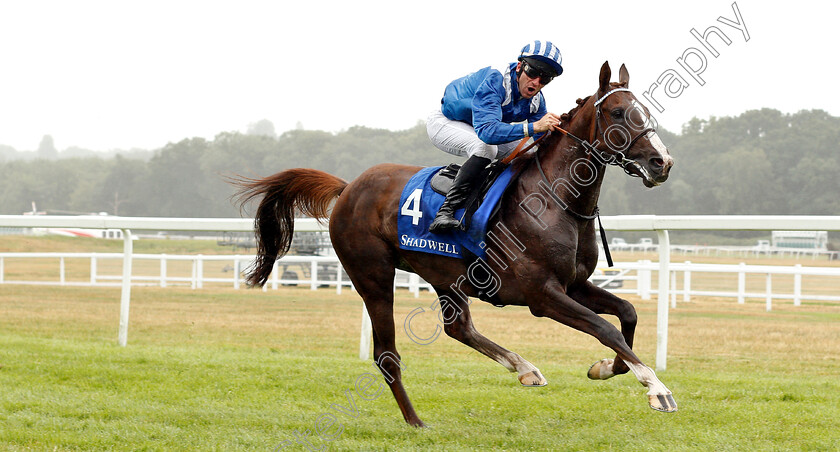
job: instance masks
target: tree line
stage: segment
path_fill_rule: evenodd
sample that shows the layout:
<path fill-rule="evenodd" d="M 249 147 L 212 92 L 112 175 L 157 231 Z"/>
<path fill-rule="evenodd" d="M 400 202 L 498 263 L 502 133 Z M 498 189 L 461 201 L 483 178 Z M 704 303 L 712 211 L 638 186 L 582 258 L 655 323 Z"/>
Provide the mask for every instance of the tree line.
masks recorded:
<path fill-rule="evenodd" d="M 439 151 L 430 144 L 424 125 L 419 123 L 414 128 L 398 131 L 354 127 L 338 133 L 309 130 L 292 130 L 277 136 L 272 133 L 222 132 L 213 139 L 191 138 L 169 144 L 158 150 L 104 158 L 80 152 L 78 157 L 51 159 L 43 151 L 27 159 L 13 158 L 14 152 L 7 147 L 0 151 L 0 214 L 18 214 L 30 210 L 34 201 L 39 209 L 57 213 L 105 212 L 128 216 L 225 217 L 239 216 L 238 208 L 230 200 L 235 190 L 225 179 L 237 175 L 260 178 L 293 167 L 316 168 L 350 180 L 372 165 L 387 162 L 429 166 L 464 160 Z M 603 215 L 636 214 L 803 214 L 828 215 L 840 213 L 840 161 L 837 150 L 840 139 L 840 119 L 818 109 L 787 114 L 771 109 L 752 110 L 735 117 L 692 119 L 678 134 L 660 129 L 659 134 L 676 161 L 669 180 L 661 186 L 650 190 L 615 167 L 608 169 L 600 200 Z"/>

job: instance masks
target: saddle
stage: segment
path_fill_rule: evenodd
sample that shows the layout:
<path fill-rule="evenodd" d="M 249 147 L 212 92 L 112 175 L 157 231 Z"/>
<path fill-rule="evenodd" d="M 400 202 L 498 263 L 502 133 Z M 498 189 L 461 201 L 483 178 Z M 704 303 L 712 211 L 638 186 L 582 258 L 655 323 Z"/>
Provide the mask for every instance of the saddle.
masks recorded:
<path fill-rule="evenodd" d="M 483 171 L 481 176 L 483 180 L 479 190 L 473 193 L 462 207 L 465 209 L 464 215 L 461 221 L 463 229 L 468 229 L 471 221 L 472 216 L 484 200 L 490 188 L 493 184 L 509 165 L 497 160 L 489 164 Z M 453 184 L 456 176 L 461 166 L 460 164 L 452 163 L 440 169 L 430 180 L 430 185 L 433 190 L 441 195 L 446 196 Z M 495 214 L 499 208 L 501 203 L 497 203 L 492 212 L 491 216 Z"/>

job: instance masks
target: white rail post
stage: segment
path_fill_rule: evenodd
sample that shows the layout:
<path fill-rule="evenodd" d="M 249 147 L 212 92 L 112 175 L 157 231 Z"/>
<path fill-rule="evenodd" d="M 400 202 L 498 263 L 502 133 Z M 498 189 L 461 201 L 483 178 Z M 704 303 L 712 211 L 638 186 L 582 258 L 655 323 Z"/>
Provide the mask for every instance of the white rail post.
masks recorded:
<path fill-rule="evenodd" d="M 203 288 L 203 281 L 204 277 L 203 275 L 204 263 L 203 254 L 198 254 L 196 259 L 196 287 L 200 289 Z"/>
<path fill-rule="evenodd" d="M 739 264 L 738 281 L 738 296 L 737 300 L 739 304 L 745 304 L 745 283 L 746 275 L 745 270 L 746 264 L 742 262 Z"/>
<path fill-rule="evenodd" d="M 96 253 L 92 253 L 90 263 L 90 283 L 92 286 L 96 285 L 97 275 L 97 260 Z"/>
<path fill-rule="evenodd" d="M 670 294 L 671 308 L 677 308 L 677 282 L 676 271 L 670 271 Z"/>
<path fill-rule="evenodd" d="M 801 306 L 802 287 L 802 283 L 801 264 L 795 264 L 796 271 L 794 275 L 794 306 Z"/>
<path fill-rule="evenodd" d="M 120 310 L 120 317 L 118 339 L 119 345 L 125 347 L 127 344 L 127 334 L 129 318 L 130 304 L 133 244 L 130 229 L 122 229 L 124 242 L 123 259 L 123 271 Z"/>
<path fill-rule="evenodd" d="M 276 289 L 276 278 L 277 260 L 272 263 L 272 269 L 264 284 L 263 283 L 260 289 L 263 292 L 268 292 L 269 285 L 273 285 Z M 248 258 L 245 269 L 247 270 L 250 266 L 252 261 Z M 251 287 L 247 281 L 247 277 L 242 281 L 245 282 L 246 287 Z M 242 271 L 243 271 L 240 267 L 240 275 Z M 272 281 L 273 278 L 275 281 Z"/>
<path fill-rule="evenodd" d="M 409 290 L 413 293 L 415 298 L 419 298 L 420 288 L 419 289 L 420 280 L 419 276 L 415 273 L 409 273 Z"/>
<path fill-rule="evenodd" d="M 657 337 L 656 360 L 656 370 L 662 371 L 666 370 L 667 358 L 668 322 L 669 308 L 668 304 L 669 286 L 669 271 L 670 247 L 668 230 L 658 230 L 659 258 L 659 284 L 657 314 Z"/>
<path fill-rule="evenodd" d="M 766 311 L 771 311 L 772 307 L 772 274 L 767 272 L 766 283 Z"/>
<path fill-rule="evenodd" d="M 310 287 L 312 291 L 317 290 L 318 285 L 317 282 L 318 265 L 316 260 L 311 261 L 311 267 L 310 271 L 311 275 L 311 283 Z"/>
<path fill-rule="evenodd" d="M 683 300 L 686 302 L 690 301 L 691 272 L 690 268 L 691 262 L 689 261 L 685 261 L 686 269 L 684 272 L 683 285 L 684 285 Z"/>
<path fill-rule="evenodd" d="M 167 287 L 167 279 L 166 281 L 167 273 L 167 261 L 166 254 L 161 254 L 160 259 L 160 287 L 164 288 Z"/>
<path fill-rule="evenodd" d="M 277 290 L 278 286 L 278 280 L 279 278 L 278 273 L 280 273 L 278 261 L 276 259 L 273 265 L 272 273 L 271 286 L 272 290 Z"/>
<path fill-rule="evenodd" d="M 241 262 L 238 255 L 234 257 L 233 274 L 233 287 L 236 291 L 240 289 L 240 282 Z M 265 287 L 265 285 L 262 286 Z"/>
<path fill-rule="evenodd" d="M 361 360 L 368 360 L 370 357 L 370 353 L 372 337 L 372 329 L 371 320 L 367 311 L 364 303 L 362 303 L 362 315 L 359 356 Z"/>
<path fill-rule="evenodd" d="M 194 258 L 190 261 L 191 263 L 191 289 L 196 289 L 196 284 L 197 284 L 196 280 L 197 274 L 197 262 L 196 258 Z"/>
<path fill-rule="evenodd" d="M 637 287 L 641 300 L 651 300 L 651 289 L 652 285 L 651 281 L 652 275 L 652 271 L 648 268 L 640 268 L 637 272 Z M 651 260 L 639 260 L 638 263 L 642 266 L 647 267 L 651 264 Z"/>
<path fill-rule="evenodd" d="M 336 293 L 341 296 L 342 291 L 343 277 L 342 272 L 343 274 L 343 269 L 341 264 L 339 260 L 337 271 L 336 280 L 337 289 L 336 287 Z"/>

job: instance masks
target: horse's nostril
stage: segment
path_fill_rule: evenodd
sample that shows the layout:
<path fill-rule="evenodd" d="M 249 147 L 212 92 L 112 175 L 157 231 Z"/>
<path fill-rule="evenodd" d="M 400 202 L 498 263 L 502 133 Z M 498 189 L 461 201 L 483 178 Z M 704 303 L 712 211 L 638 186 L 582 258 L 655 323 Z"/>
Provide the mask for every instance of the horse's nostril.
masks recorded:
<path fill-rule="evenodd" d="M 650 162 L 651 166 L 656 169 L 660 169 L 663 168 L 664 164 L 664 160 L 660 158 L 651 158 L 649 162 Z"/>

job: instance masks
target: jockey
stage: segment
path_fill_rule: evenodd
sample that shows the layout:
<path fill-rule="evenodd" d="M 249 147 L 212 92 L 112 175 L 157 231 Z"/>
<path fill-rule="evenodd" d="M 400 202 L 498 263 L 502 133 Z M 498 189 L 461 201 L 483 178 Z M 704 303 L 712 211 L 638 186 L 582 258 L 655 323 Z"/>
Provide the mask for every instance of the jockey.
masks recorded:
<path fill-rule="evenodd" d="M 503 158 L 514 150 L 519 140 L 558 128 L 560 117 L 548 112 L 541 89 L 555 77 L 563 73 L 561 53 L 550 41 L 534 41 L 524 46 L 517 61 L 498 68 L 487 67 L 452 82 L 446 87 L 440 109 L 433 112 L 427 120 L 427 131 L 432 142 L 437 148 L 457 156 L 467 156 L 430 228 L 429 232 L 439 232 L 459 226 L 460 222 L 453 217 L 455 210 L 463 206 L 470 193 L 480 188 L 482 170 L 495 158 Z"/>

